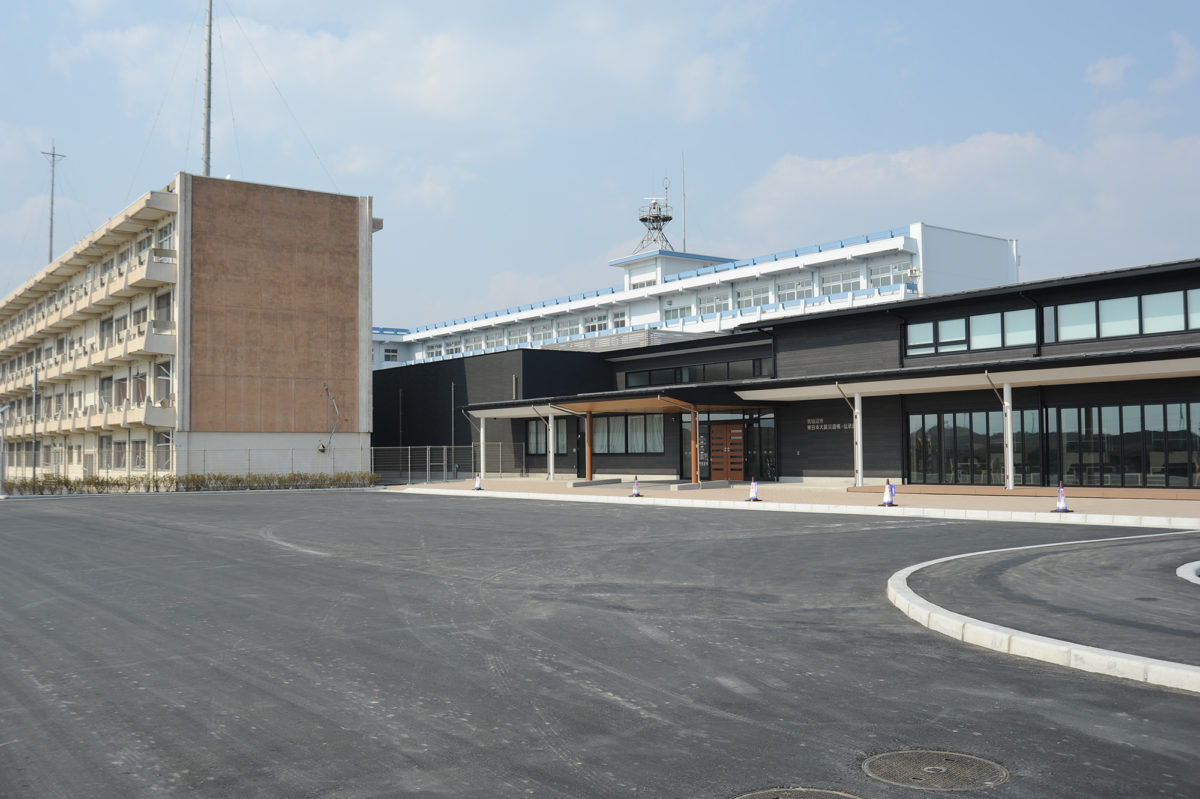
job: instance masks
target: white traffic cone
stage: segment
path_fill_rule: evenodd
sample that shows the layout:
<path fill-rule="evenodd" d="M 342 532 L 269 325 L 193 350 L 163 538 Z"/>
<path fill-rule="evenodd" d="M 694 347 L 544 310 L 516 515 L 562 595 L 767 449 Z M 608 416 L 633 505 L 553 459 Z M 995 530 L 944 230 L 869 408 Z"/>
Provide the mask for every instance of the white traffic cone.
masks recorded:
<path fill-rule="evenodd" d="M 631 496 L 640 498 L 642 495 L 640 494 L 638 477 L 636 475 L 633 484 L 633 488 Z"/>
<path fill-rule="evenodd" d="M 1051 512 L 1060 513 L 1068 513 L 1073 512 L 1067 506 L 1065 491 L 1062 481 L 1060 481 L 1058 491 L 1056 509 Z"/>
<path fill-rule="evenodd" d="M 477 473 L 475 479 L 474 490 L 478 491 L 483 490 L 481 482 L 481 475 Z"/>
<path fill-rule="evenodd" d="M 752 502 L 759 502 L 758 493 L 758 486 L 756 478 L 753 478 L 751 484 L 749 498 L 745 501 Z"/>
<path fill-rule="evenodd" d="M 879 506 L 886 507 L 893 507 L 896 505 L 895 500 L 895 486 L 890 483 L 890 478 L 885 480 L 883 503 L 882 501 Z"/>

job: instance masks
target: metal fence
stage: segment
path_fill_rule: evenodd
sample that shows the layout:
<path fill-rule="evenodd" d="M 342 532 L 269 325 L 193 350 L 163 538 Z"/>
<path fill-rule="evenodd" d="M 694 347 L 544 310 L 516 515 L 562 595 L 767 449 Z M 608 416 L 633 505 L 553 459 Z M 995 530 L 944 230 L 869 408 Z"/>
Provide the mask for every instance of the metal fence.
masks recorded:
<path fill-rule="evenodd" d="M 378 475 L 380 484 L 400 484 L 467 479 L 480 472 L 479 444 L 467 446 L 429 446 L 372 448 L 372 471 Z M 526 474 L 525 445 L 520 443 L 489 442 L 486 446 L 486 460 L 487 476 L 518 476 Z"/>
<path fill-rule="evenodd" d="M 41 477 L 54 475 L 76 479 L 92 476 L 140 478 L 176 474 L 222 474 L 242 476 L 256 474 L 332 474 L 350 472 L 375 472 L 381 484 L 400 484 L 467 479 L 480 472 L 479 444 L 465 446 L 442 446 L 371 448 L 332 447 L 323 453 L 315 448 L 283 449 L 240 448 L 234 449 L 177 449 L 173 465 L 168 450 L 147 458 L 128 457 L 123 450 L 99 453 L 90 450 L 39 465 L 36 473 Z M 488 476 L 518 476 L 526 474 L 525 443 L 488 442 L 486 463 Z M 32 457 L 28 463 L 9 452 L 6 477 L 11 480 L 32 477 Z"/>
<path fill-rule="evenodd" d="M 233 474 L 238 475 L 291 473 L 328 474 L 370 471 L 371 458 L 367 448 L 333 447 L 323 452 L 313 448 L 291 449 L 203 449 L 185 450 L 181 447 L 177 452 L 181 473 L 208 474 Z"/>

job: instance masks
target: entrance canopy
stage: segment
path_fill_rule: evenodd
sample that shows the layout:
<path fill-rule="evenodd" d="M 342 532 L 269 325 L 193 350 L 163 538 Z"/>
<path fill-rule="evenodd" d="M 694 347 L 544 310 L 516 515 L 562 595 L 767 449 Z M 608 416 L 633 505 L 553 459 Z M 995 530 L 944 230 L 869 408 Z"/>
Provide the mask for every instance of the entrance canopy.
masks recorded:
<path fill-rule="evenodd" d="M 848 395 L 875 396 L 975 390 L 990 390 L 1005 384 L 1018 387 L 1110 382 L 1188 377 L 1200 374 L 1200 357 L 1185 357 L 1154 360 L 1132 360 L 1117 362 L 1095 359 L 1091 363 L 1047 366 L 1042 368 L 1001 368 L 994 371 L 964 370 L 946 374 L 928 373 L 891 373 L 873 378 L 849 378 L 843 381 L 815 381 L 808 383 L 737 390 L 738 397 L 765 403 L 844 398 Z M 1044 364 L 1051 359 L 1041 359 Z"/>
<path fill-rule="evenodd" d="M 751 408 L 762 407 L 762 403 L 740 398 L 734 391 L 724 386 L 699 386 L 695 387 L 665 387 L 662 391 L 646 392 L 613 392 L 557 398 L 543 398 L 527 402 L 516 401 L 467 407 L 467 413 L 477 418 L 499 419 L 503 418 L 514 419 L 540 417 L 564 413 L 575 415 L 633 413 L 667 413 L 736 411 Z"/>
<path fill-rule="evenodd" d="M 692 482 L 699 483 L 697 418 L 700 412 L 734 411 L 762 407 L 761 403 L 742 399 L 726 386 L 666 387 L 658 391 L 614 392 L 558 398 L 546 398 L 528 402 L 516 401 L 467 407 L 467 413 L 482 421 L 479 427 L 481 444 L 486 441 L 486 419 L 520 419 L 537 417 L 548 421 L 558 414 L 568 414 L 581 417 L 585 440 L 584 446 L 587 480 L 593 480 L 592 420 L 595 414 L 653 413 L 674 414 L 690 414 L 692 420 L 690 449 Z M 553 476 L 553 448 L 548 448 L 549 472 Z"/>

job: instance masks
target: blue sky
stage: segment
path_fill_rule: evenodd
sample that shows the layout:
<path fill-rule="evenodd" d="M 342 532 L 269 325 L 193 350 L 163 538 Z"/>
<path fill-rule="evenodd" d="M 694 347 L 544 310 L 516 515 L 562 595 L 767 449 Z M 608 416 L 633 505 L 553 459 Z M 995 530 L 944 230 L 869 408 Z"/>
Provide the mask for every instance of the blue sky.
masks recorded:
<path fill-rule="evenodd" d="M 677 219 L 666 230 L 677 249 L 683 244 L 681 157 L 686 157 L 688 250 L 744 258 L 918 221 L 1019 239 L 1023 280 L 1199 256 L 1200 247 L 1200 2 L 656 2 L 394 2 L 378 0 L 215 0 L 213 175 L 373 197 L 385 230 L 375 235 L 374 324 L 408 326 L 614 284 L 620 276 L 606 261 L 629 254 L 642 236 L 636 208 L 669 177 Z M 7 295 L 46 263 L 51 141 L 62 153 L 56 191 L 56 256 L 146 190 L 164 186 L 178 170 L 199 173 L 204 1 L 48 0 L 7 9 L 0 46 L 0 295 Z"/>

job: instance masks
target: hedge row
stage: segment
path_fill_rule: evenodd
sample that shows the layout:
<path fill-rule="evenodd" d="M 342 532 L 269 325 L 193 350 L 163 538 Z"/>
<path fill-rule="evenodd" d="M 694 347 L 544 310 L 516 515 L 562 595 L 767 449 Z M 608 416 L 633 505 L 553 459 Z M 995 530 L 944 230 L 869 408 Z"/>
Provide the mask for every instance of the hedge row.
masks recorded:
<path fill-rule="evenodd" d="M 191 474 L 179 476 L 165 475 L 118 477 L 92 476 L 77 478 L 56 475 L 5 481 L 3 493 L 14 495 L 92 494 L 250 490 L 316 489 L 368 487 L 376 484 L 378 475 L 368 472 L 340 472 L 334 474 L 310 473 L 230 475 L 226 474 Z"/>

